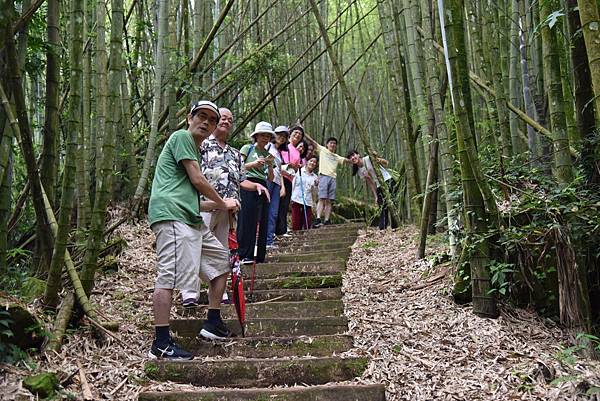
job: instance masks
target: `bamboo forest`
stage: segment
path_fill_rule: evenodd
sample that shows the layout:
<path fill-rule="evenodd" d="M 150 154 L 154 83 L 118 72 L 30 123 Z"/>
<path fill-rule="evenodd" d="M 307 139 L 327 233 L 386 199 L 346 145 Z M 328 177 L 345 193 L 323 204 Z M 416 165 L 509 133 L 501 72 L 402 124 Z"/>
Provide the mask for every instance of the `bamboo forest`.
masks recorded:
<path fill-rule="evenodd" d="M 491 400 L 600 400 L 600 0 L 0 0 L 0 398 L 4 400 L 272 400 L 276 401 Z"/>

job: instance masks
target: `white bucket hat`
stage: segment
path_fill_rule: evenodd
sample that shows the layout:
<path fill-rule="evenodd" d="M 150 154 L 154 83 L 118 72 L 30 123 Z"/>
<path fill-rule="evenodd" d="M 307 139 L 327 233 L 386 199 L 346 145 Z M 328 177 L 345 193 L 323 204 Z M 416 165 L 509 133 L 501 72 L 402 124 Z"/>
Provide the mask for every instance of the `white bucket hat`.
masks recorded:
<path fill-rule="evenodd" d="M 271 138 L 273 138 L 275 134 L 274 132 L 271 124 L 267 122 L 263 121 L 260 122 L 255 125 L 255 129 L 250 135 L 253 139 L 256 134 L 261 133 L 267 133 L 271 135 Z"/>

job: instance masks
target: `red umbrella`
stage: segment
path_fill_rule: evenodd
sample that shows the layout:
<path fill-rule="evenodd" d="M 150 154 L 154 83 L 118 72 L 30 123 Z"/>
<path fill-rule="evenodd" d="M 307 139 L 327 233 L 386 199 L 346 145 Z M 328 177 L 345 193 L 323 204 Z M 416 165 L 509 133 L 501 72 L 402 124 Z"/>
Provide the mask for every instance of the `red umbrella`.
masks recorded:
<path fill-rule="evenodd" d="M 233 225 L 233 216 L 230 214 L 230 228 L 228 238 L 228 242 L 230 253 L 230 265 L 232 269 L 231 282 L 231 286 L 232 296 L 241 330 L 242 334 L 242 337 L 245 337 L 245 320 L 246 310 L 244 290 L 242 272 L 240 266 L 239 256 L 237 252 L 238 246 L 236 231 Z"/>

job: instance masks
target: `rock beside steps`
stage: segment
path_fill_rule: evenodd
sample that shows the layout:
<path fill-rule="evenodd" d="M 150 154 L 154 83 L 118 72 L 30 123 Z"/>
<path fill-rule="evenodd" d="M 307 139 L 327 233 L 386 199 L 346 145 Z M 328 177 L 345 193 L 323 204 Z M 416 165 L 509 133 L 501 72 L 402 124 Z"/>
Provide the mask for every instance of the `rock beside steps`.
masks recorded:
<path fill-rule="evenodd" d="M 190 361 L 172 361 L 160 360 L 148 361 L 145 366 L 146 375 L 154 379 L 198 386 L 197 390 L 144 392 L 139 395 L 139 400 L 218 401 L 248 400 L 259 401 L 385 401 L 385 389 L 383 385 L 364 385 L 348 382 L 363 373 L 369 362 L 366 358 L 346 357 L 338 356 L 351 348 L 353 343 L 343 311 L 341 284 L 350 247 L 357 235 L 358 226 L 353 224 L 328 226 L 295 234 L 284 241 L 275 252 L 271 252 L 266 263 L 257 265 L 253 300 L 247 304 L 246 338 L 237 337 L 228 342 L 209 342 L 196 337 L 206 312 L 206 306 L 182 312 L 183 318 L 170 321 L 178 343 L 195 355 L 195 359 Z M 228 327 L 239 335 L 240 331 L 233 306 L 223 306 L 222 313 Z M 244 275 L 247 286 L 250 282 L 251 266 L 244 266 Z"/>

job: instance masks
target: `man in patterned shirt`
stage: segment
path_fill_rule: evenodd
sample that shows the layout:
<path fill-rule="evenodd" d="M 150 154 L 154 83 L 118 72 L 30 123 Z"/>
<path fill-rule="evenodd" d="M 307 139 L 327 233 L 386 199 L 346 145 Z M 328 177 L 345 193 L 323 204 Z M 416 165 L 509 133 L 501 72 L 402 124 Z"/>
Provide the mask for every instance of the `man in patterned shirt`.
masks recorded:
<path fill-rule="evenodd" d="M 224 197 L 240 200 L 240 186 L 248 191 L 256 191 L 260 194 L 265 193 L 269 198 L 269 191 L 263 186 L 246 179 L 244 164 L 239 151 L 229 146 L 226 142 L 233 126 L 233 114 L 228 108 L 220 108 L 219 112 L 221 116 L 216 129 L 202 144 L 200 148 L 200 162 L 202 173 L 217 193 Z M 228 234 L 230 226 L 229 219 L 229 212 L 224 210 L 218 210 L 213 202 L 203 198 L 201 202 L 202 218 L 210 230 L 226 249 L 228 248 Z M 188 307 L 197 306 L 198 291 L 182 291 L 183 306 Z"/>

